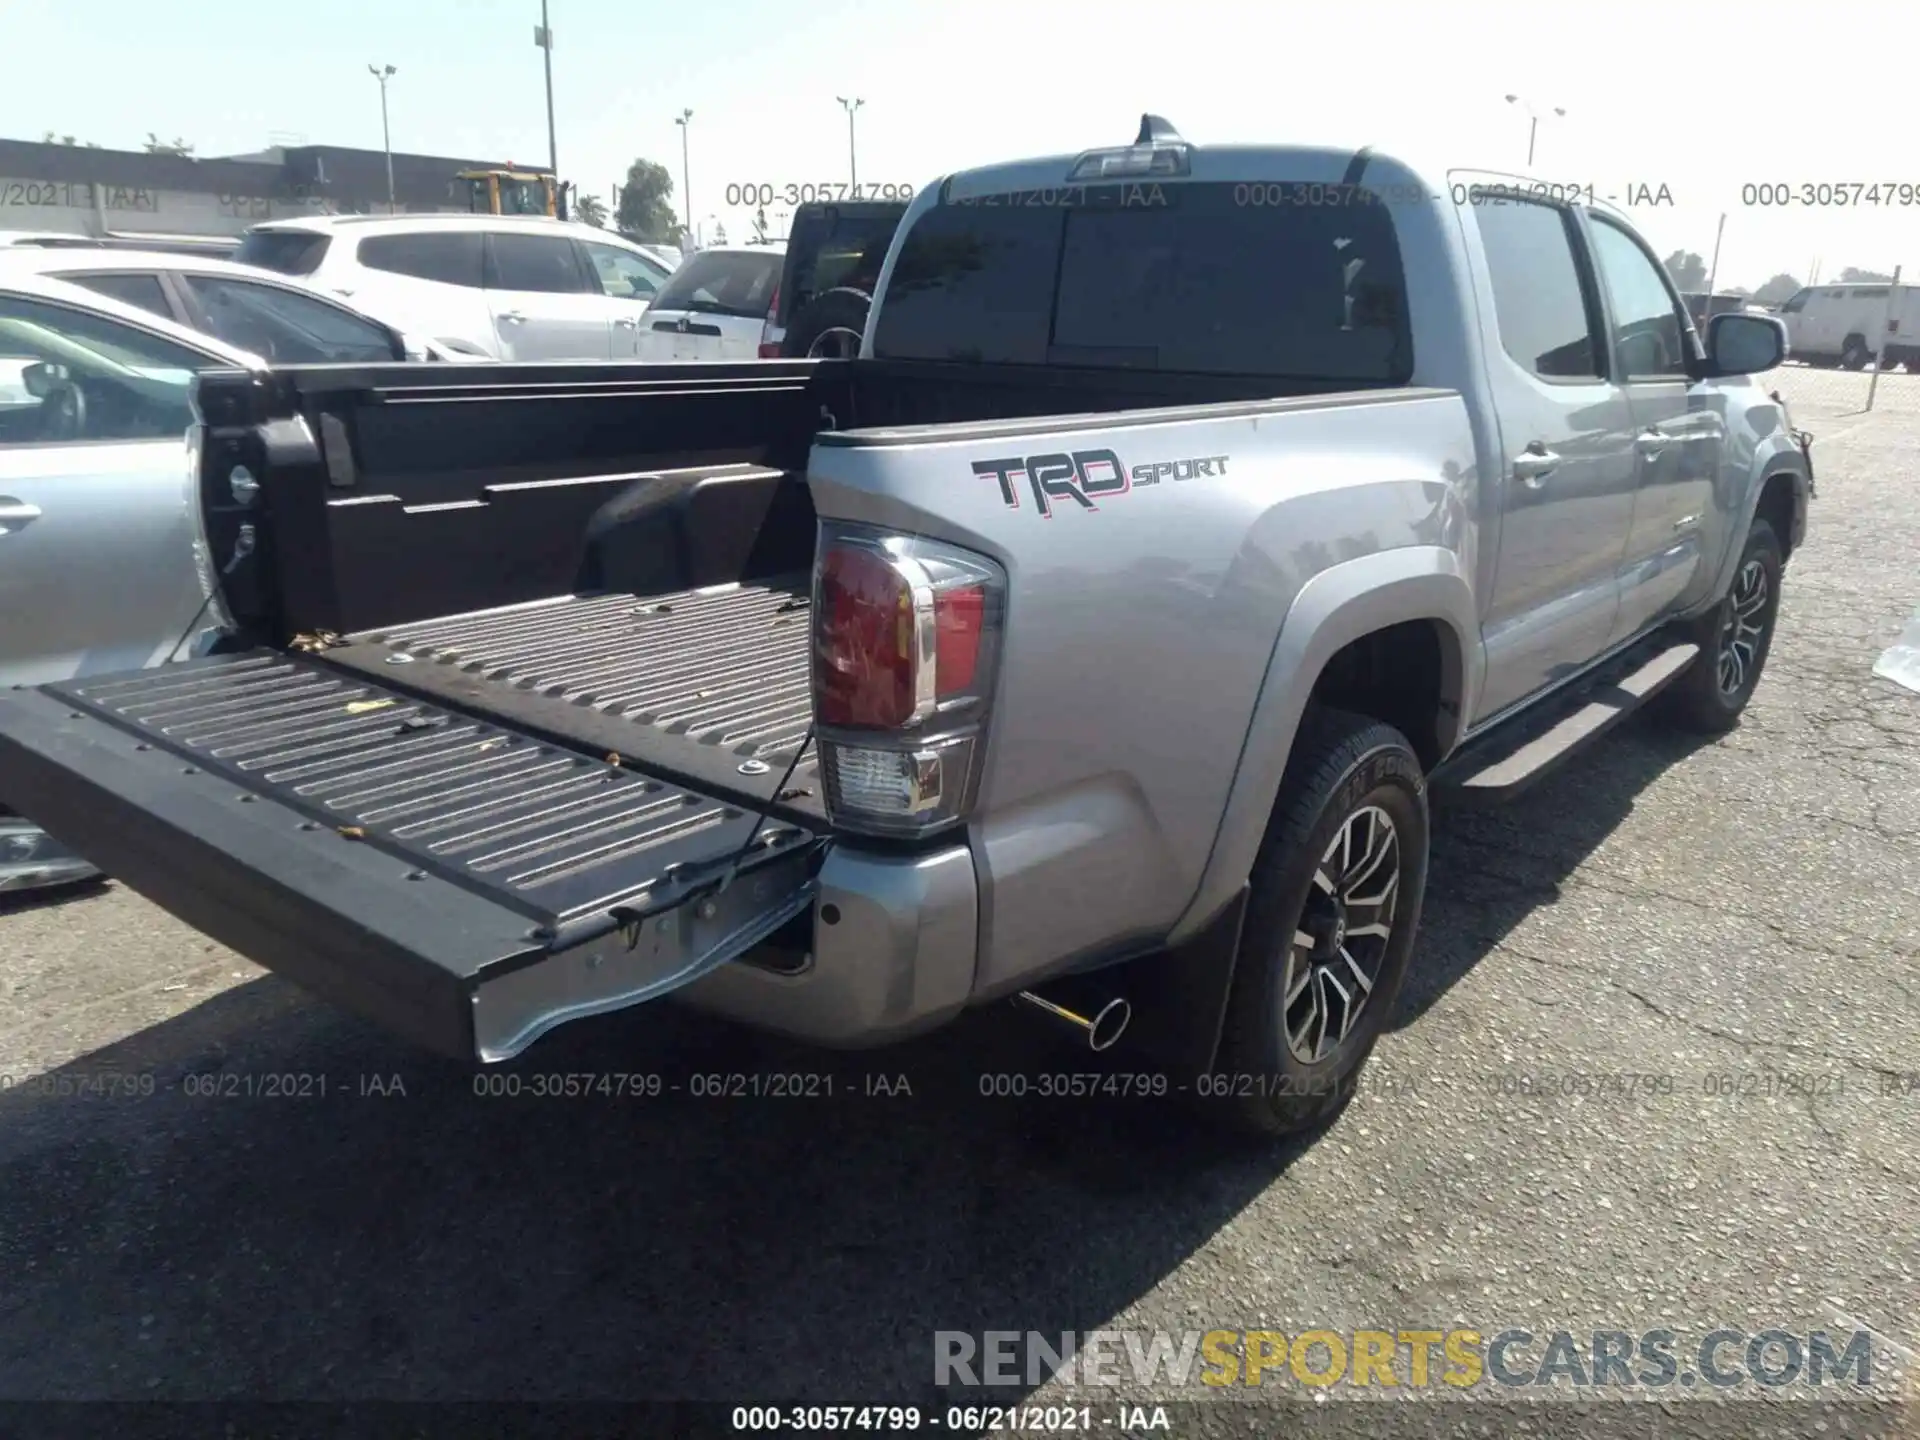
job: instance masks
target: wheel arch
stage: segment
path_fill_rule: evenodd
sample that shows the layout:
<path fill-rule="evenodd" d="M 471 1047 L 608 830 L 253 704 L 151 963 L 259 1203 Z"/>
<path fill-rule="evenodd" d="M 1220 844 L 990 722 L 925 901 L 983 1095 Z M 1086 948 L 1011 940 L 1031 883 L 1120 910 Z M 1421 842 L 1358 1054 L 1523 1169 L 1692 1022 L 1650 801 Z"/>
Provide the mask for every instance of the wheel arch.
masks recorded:
<path fill-rule="evenodd" d="M 1483 678 L 1484 664 L 1472 587 L 1459 555 L 1442 547 L 1410 546 L 1375 553 L 1330 567 L 1303 585 L 1283 621 L 1255 704 L 1214 844 L 1196 892 L 1170 937 L 1176 942 L 1200 928 L 1245 882 L 1267 829 L 1293 747 L 1310 703 L 1330 703 L 1387 721 L 1403 731 L 1428 769 L 1457 745 Z"/>

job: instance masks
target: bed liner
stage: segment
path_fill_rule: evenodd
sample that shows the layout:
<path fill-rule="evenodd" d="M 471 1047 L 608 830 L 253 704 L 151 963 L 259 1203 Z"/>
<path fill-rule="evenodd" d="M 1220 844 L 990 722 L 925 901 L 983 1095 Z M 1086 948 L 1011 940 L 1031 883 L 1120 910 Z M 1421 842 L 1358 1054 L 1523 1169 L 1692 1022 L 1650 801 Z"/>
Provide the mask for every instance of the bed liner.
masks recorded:
<path fill-rule="evenodd" d="M 325 663 L 595 754 L 617 754 L 640 767 L 813 820 L 825 818 L 810 727 L 808 576 L 802 574 L 643 597 L 627 593 L 582 594 L 362 631 L 324 653 Z"/>

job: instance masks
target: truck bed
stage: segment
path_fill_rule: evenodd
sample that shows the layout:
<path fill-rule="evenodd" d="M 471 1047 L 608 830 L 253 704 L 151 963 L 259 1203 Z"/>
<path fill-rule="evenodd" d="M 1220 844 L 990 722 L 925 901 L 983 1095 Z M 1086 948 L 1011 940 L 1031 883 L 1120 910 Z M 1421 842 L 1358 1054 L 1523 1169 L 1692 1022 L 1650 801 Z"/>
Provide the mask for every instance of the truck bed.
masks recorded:
<path fill-rule="evenodd" d="M 810 720 L 808 575 L 800 574 L 644 597 L 622 592 L 584 594 L 364 631 L 325 653 L 325 661 L 368 679 L 489 717 L 557 742 L 629 760 L 647 769 L 814 816 L 823 815 L 808 729 Z M 774 791 L 791 764 L 792 773 L 776 798 Z"/>

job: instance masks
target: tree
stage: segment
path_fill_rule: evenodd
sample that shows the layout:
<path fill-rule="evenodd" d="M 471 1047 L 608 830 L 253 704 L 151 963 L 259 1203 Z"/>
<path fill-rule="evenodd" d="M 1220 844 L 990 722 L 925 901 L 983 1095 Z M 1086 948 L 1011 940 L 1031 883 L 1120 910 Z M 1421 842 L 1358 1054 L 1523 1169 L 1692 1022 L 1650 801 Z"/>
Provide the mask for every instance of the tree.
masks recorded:
<path fill-rule="evenodd" d="M 155 132 L 150 132 L 143 148 L 147 153 L 179 156 L 191 158 L 195 147 L 177 136 L 171 143 L 161 141 Z"/>
<path fill-rule="evenodd" d="M 1893 279 L 1890 274 L 1847 266 L 1839 275 L 1837 283 L 1859 283 L 1863 284 L 1888 283 Z"/>
<path fill-rule="evenodd" d="M 573 208 L 575 218 L 582 223 L 599 228 L 604 228 L 607 220 L 607 212 L 605 204 L 596 195 L 576 195 Z"/>
<path fill-rule="evenodd" d="M 716 246 L 724 246 L 728 243 L 723 223 L 716 221 L 713 243 Z"/>
<path fill-rule="evenodd" d="M 750 243 L 762 245 L 769 243 L 768 223 L 764 206 L 757 208 L 752 223 L 752 231 Z"/>
<path fill-rule="evenodd" d="M 1706 264 L 1699 254 L 1692 252 L 1676 251 L 1663 262 L 1677 289 L 1686 292 L 1700 292 L 1705 290 L 1708 280 Z"/>
<path fill-rule="evenodd" d="M 642 243 L 672 244 L 682 233 L 672 203 L 673 182 L 665 166 L 643 159 L 636 159 L 630 166 L 619 197 L 614 226 L 622 234 Z"/>
<path fill-rule="evenodd" d="M 1755 303 L 1770 306 L 1781 304 L 1802 288 L 1802 283 L 1790 274 L 1783 272 L 1774 275 L 1752 293 L 1751 300 Z"/>

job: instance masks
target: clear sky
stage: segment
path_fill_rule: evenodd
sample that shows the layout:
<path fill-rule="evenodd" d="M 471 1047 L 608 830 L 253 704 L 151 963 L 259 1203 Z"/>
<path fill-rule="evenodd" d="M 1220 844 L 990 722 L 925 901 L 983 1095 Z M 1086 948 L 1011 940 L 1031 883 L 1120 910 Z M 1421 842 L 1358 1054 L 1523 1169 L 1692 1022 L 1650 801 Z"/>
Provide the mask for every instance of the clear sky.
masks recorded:
<path fill-rule="evenodd" d="M 1356 0 L 1310 7 L 1245 0 L 1184 0 L 1172 5 L 1072 0 L 675 0 L 551 0 L 560 171 L 603 198 L 636 155 L 668 163 L 679 189 L 681 136 L 672 118 L 689 106 L 693 212 L 744 239 L 748 215 L 723 204 L 728 183 L 844 182 L 848 125 L 835 96 L 859 97 L 858 158 L 862 181 L 921 184 L 956 167 L 1129 141 L 1144 109 L 1167 115 L 1192 142 L 1308 140 L 1407 148 L 1470 167 L 1517 168 L 1525 163 L 1529 119 L 1507 92 L 1568 114 L 1540 122 L 1535 171 L 1624 197 L 1629 186 L 1666 187 L 1675 204 L 1631 212 L 1662 253 L 1682 246 L 1710 258 L 1719 214 L 1728 214 L 1718 278 L 1753 288 L 1781 269 L 1804 279 L 1816 256 L 1828 278 L 1847 266 L 1920 273 L 1920 207 L 1785 209 L 1743 205 L 1743 184 L 1920 182 L 1911 106 L 1874 82 L 1881 44 L 1901 75 L 1916 26 L 1910 3 L 1677 4 Z M 379 148 L 381 115 L 369 61 L 398 66 L 390 94 L 395 149 L 540 164 L 548 149 L 535 0 L 194 0 L 0 0 L 8 72 L 0 90 L 0 135 L 36 139 L 47 130 L 132 149 L 151 131 L 192 141 L 201 157 L 261 149 L 274 138 Z"/>

